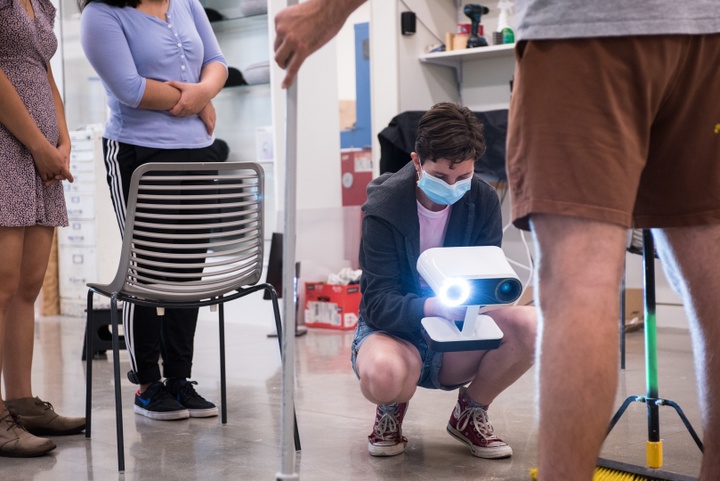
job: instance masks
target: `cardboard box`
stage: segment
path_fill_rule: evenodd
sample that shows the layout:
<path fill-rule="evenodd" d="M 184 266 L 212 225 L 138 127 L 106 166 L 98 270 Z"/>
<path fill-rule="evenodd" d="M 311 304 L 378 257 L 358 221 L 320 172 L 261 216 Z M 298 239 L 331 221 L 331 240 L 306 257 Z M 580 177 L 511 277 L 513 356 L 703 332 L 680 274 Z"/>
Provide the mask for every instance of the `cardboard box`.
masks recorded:
<path fill-rule="evenodd" d="M 306 282 L 305 287 L 305 325 L 309 327 L 316 327 L 343 330 L 349 330 L 354 329 L 358 321 L 359 305 L 361 297 L 359 285 L 355 284 L 347 285 L 340 285 Z"/>
<path fill-rule="evenodd" d="M 644 322 L 644 303 L 643 288 L 626 288 L 625 293 L 625 328 L 627 333 L 642 327 Z"/>

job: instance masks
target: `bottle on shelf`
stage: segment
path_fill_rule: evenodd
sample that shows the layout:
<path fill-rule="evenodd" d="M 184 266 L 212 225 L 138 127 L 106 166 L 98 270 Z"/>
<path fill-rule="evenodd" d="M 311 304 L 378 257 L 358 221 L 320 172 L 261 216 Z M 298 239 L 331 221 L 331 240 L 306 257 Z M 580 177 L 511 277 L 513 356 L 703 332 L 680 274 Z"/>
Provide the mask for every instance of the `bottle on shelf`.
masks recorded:
<path fill-rule="evenodd" d="M 498 24 L 497 28 L 493 35 L 494 44 L 511 44 L 515 42 L 514 32 L 513 31 L 509 24 L 509 16 L 512 15 L 514 4 L 513 0 L 499 0 L 497 7 L 499 11 Z"/>

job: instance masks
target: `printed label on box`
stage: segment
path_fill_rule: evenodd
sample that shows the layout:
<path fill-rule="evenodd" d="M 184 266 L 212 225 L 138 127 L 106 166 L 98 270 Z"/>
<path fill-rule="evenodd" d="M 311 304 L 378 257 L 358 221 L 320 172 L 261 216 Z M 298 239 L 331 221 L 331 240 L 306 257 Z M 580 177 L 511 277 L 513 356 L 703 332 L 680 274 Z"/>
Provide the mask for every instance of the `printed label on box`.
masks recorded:
<path fill-rule="evenodd" d="M 318 327 L 347 330 L 354 329 L 358 321 L 358 312 L 361 295 L 359 285 L 337 285 L 321 283 L 306 283 L 305 324 L 310 327 Z"/>
<path fill-rule="evenodd" d="M 306 322 L 327 324 L 340 327 L 340 317 L 338 314 L 338 308 L 337 304 L 328 302 L 309 301 L 307 304 L 308 306 L 306 312 Z"/>

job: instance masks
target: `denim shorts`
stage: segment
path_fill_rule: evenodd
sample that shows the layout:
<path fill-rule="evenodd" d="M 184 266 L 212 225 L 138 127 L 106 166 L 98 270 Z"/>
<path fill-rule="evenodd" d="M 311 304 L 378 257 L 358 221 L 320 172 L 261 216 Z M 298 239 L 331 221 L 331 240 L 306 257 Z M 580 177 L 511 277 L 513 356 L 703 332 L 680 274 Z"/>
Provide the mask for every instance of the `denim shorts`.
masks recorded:
<path fill-rule="evenodd" d="M 441 385 L 438 378 L 440 369 L 443 361 L 443 353 L 434 351 L 429 348 L 423 337 L 419 334 L 416 336 L 405 336 L 377 329 L 367 324 L 360 315 L 351 347 L 351 360 L 354 373 L 359 377 L 356 365 L 356 360 L 360 347 L 367 337 L 376 333 L 383 333 L 390 336 L 407 341 L 413 345 L 418 351 L 421 357 L 422 363 L 421 374 L 416 384 L 421 387 L 430 389 L 453 390 L 461 386 L 445 386 Z"/>

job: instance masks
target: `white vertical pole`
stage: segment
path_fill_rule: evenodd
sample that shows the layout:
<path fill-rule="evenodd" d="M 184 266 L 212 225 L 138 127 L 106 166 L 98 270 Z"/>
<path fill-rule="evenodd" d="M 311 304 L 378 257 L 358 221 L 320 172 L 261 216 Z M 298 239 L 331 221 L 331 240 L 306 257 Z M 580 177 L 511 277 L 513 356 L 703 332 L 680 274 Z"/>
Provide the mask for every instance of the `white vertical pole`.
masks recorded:
<path fill-rule="evenodd" d="M 281 470 L 277 475 L 277 481 L 299 480 L 299 476 L 295 471 L 294 427 L 295 353 L 296 312 L 297 292 L 295 265 L 296 261 L 296 195 L 297 173 L 297 87 L 298 77 L 287 90 L 285 126 L 285 183 L 284 212 L 282 293 L 284 314 L 282 349 L 283 360 L 282 365 L 283 371 L 281 413 Z M 288 0 L 288 6 L 296 4 L 298 0 Z"/>

